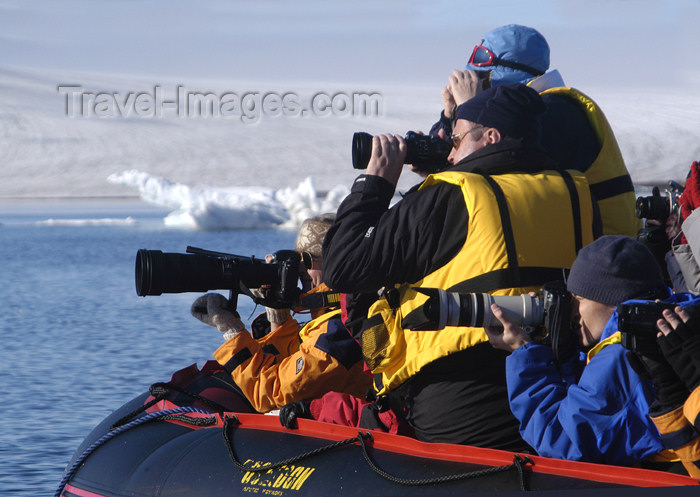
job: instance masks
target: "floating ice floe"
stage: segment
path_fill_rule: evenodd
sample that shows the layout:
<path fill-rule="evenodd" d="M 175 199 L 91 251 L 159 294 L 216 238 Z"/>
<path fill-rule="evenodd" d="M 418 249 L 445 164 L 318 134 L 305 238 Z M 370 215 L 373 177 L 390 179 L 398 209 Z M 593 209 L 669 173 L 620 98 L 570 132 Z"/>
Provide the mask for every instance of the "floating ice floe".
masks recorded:
<path fill-rule="evenodd" d="M 295 187 L 289 187 L 277 190 L 263 187 L 236 187 L 190 186 L 179 183 L 138 170 L 128 170 L 108 176 L 108 181 L 125 186 L 137 191 L 144 201 L 174 210 L 163 219 L 166 226 L 207 229 L 296 228 L 306 218 L 325 212 L 335 212 L 340 203 L 349 192 L 347 187 L 339 186 L 332 189 L 320 199 L 312 177 L 307 177 Z"/>

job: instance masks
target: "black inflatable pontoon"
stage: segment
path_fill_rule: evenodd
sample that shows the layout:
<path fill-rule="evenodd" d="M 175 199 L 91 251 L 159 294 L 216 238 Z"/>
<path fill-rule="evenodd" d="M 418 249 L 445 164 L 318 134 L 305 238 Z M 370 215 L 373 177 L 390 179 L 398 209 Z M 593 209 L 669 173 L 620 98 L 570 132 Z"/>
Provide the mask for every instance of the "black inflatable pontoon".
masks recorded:
<path fill-rule="evenodd" d="M 210 362 L 200 370 L 193 366 L 175 373 L 170 382 L 153 385 L 150 390 L 121 407 L 95 428 L 77 450 L 55 495 L 66 497 L 207 497 L 223 495 L 316 496 L 464 495 L 470 493 L 529 490 L 564 490 L 625 487 L 653 487 L 698 485 L 698 481 L 688 477 L 658 471 L 566 461 L 469 446 L 425 443 L 406 437 L 378 432 L 370 432 L 302 419 L 295 430 L 283 428 L 276 416 L 256 414 L 217 364 Z"/>

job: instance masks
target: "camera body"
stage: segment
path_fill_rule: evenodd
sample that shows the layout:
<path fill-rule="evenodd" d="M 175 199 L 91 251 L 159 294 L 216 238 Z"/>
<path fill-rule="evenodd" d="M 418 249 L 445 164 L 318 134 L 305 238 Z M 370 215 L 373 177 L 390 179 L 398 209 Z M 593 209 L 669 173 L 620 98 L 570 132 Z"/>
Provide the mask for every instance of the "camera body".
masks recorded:
<path fill-rule="evenodd" d="M 299 275 L 300 254 L 291 250 L 282 250 L 275 253 L 273 262 L 269 263 L 256 258 L 209 251 L 187 246 L 187 253 L 164 253 L 160 251 L 142 249 L 137 252 L 135 270 L 136 291 L 139 296 L 158 295 L 165 293 L 204 292 L 211 290 L 230 290 L 230 300 L 235 308 L 238 295 L 242 293 L 251 297 L 256 303 L 275 308 L 290 308 L 297 302 L 301 291 L 297 286 Z M 260 288 L 264 297 L 259 297 L 252 294 L 250 288 Z"/>
<path fill-rule="evenodd" d="M 622 334 L 622 345 L 631 350 L 637 350 L 643 354 L 656 351 L 658 347 L 656 340 L 659 331 L 656 322 L 663 317 L 662 313 L 664 309 L 674 310 L 680 303 L 650 302 L 636 302 L 618 305 L 618 329 Z M 697 315 L 700 310 L 700 304 L 683 306 L 691 317 Z"/>
<path fill-rule="evenodd" d="M 640 219 L 653 219 L 664 223 L 671 214 L 679 212 L 679 200 L 684 188 L 675 181 L 669 181 L 669 186 L 665 191 L 665 195 L 662 196 L 658 187 L 653 187 L 651 196 L 641 196 L 636 199 L 636 216 Z"/>
<path fill-rule="evenodd" d="M 651 196 L 639 196 L 636 201 L 636 216 L 640 219 L 646 219 L 644 227 L 638 231 L 636 238 L 646 246 L 654 255 L 663 270 L 665 279 L 670 283 L 670 277 L 666 268 L 665 255 L 671 248 L 671 241 L 668 237 L 666 224 L 669 217 L 680 211 L 679 201 L 684 187 L 674 181 L 668 181 L 669 186 L 665 191 L 665 195 L 661 195 L 659 188 L 654 186 Z M 649 219 L 656 222 L 650 224 Z"/>
<path fill-rule="evenodd" d="M 405 137 L 407 151 L 404 163 L 411 164 L 417 169 L 426 173 L 438 172 L 448 167 L 447 158 L 452 148 L 451 143 L 436 137 L 427 135 L 421 135 L 409 130 Z M 353 134 L 352 149 L 352 164 L 355 169 L 366 169 L 371 156 L 373 135 L 365 132 L 357 132 Z"/>

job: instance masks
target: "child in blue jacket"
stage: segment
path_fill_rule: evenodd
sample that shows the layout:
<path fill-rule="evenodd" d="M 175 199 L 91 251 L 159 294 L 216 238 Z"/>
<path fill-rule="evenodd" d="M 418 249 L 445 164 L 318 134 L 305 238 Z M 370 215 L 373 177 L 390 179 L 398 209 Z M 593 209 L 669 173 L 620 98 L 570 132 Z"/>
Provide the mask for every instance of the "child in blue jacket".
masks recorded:
<path fill-rule="evenodd" d="M 518 327 L 507 321 L 498 305 L 492 306 L 492 313 L 503 322 L 504 329 L 486 329 L 491 343 L 496 348 L 513 351 L 507 360 L 507 383 L 511 410 L 520 423 L 521 436 L 541 455 L 572 460 L 621 465 L 631 465 L 646 459 L 669 460 L 662 453 L 664 446 L 658 431 L 648 412 L 658 393 L 660 397 L 657 402 L 672 404 L 676 399 L 662 398 L 675 393 L 655 391 L 650 381 L 640 377 L 632 366 L 628 350 L 621 345 L 621 335 L 617 328 L 617 305 L 634 298 L 652 299 L 669 297 L 660 268 L 652 254 L 641 242 L 625 236 L 604 236 L 582 249 L 572 266 L 566 289 L 573 294 L 572 324 L 581 352 L 560 364 L 556 364 L 551 347 L 534 342 Z"/>

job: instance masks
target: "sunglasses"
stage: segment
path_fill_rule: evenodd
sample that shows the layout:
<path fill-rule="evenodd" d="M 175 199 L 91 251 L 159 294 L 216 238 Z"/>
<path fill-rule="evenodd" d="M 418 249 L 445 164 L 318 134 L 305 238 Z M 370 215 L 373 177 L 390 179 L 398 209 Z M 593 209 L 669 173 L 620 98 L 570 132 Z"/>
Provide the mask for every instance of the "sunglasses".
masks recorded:
<path fill-rule="evenodd" d="M 458 148 L 462 140 L 468 135 L 476 131 L 485 128 L 481 125 L 479 125 L 465 132 L 450 135 L 449 139 L 453 142 L 453 146 L 455 149 Z"/>
<path fill-rule="evenodd" d="M 526 72 L 535 76 L 539 76 L 545 73 L 543 71 L 538 70 L 526 65 L 515 62 L 502 59 L 498 57 L 490 50 L 482 45 L 477 45 L 474 49 L 468 61 L 468 64 L 479 67 L 501 66 Z"/>

